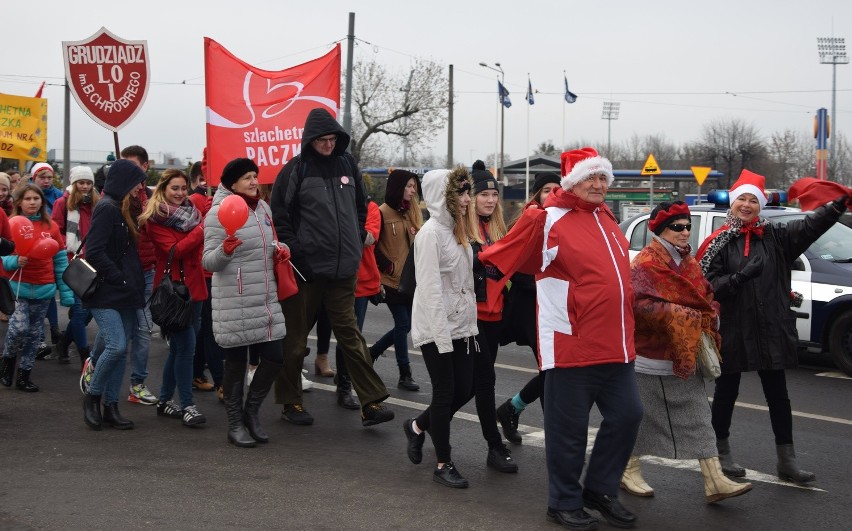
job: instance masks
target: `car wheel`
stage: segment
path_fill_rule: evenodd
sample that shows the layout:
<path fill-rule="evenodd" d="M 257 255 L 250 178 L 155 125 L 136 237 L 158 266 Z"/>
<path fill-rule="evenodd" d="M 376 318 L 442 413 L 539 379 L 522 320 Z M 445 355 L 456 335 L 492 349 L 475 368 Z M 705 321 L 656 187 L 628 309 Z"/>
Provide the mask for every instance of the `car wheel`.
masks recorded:
<path fill-rule="evenodd" d="M 832 327 L 829 343 L 830 349 L 835 363 L 839 369 L 852 377 L 852 311 L 847 311 L 836 319 Z"/>

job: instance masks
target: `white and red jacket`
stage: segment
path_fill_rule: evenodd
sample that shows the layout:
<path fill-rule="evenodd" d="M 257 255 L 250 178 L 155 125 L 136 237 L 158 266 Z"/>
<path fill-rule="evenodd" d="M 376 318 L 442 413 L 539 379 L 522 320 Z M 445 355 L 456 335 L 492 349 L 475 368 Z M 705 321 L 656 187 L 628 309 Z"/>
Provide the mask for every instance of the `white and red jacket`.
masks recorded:
<path fill-rule="evenodd" d="M 521 220 L 505 238 L 480 254 L 480 260 L 495 265 L 508 278 L 515 272 L 535 274 L 537 291 L 537 321 L 539 362 L 541 370 L 615 363 L 628 363 L 635 358 L 634 338 L 633 299 L 627 241 L 620 230 L 613 215 L 606 206 L 585 202 L 572 193 L 557 189 L 546 199 L 545 210 L 527 209 Z"/>

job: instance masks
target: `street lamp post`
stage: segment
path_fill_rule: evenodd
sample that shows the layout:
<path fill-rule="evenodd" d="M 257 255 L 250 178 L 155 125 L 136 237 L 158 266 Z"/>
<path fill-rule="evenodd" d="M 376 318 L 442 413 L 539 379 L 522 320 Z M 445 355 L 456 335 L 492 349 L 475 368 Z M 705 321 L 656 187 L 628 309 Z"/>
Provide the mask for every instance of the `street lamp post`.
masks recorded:
<path fill-rule="evenodd" d="M 504 181 L 504 119 L 505 106 L 501 102 L 500 107 L 500 144 L 498 181 L 502 185 Z M 494 67 L 484 62 L 480 62 L 479 65 L 499 73 L 501 85 L 505 88 L 504 72 L 499 62 L 495 62 Z"/>
<path fill-rule="evenodd" d="M 612 102 L 606 101 L 603 102 L 602 119 L 607 120 L 608 126 L 607 157 L 611 157 L 611 122 L 618 119 L 620 110 L 620 102 Z"/>
<path fill-rule="evenodd" d="M 849 59 L 846 54 L 845 43 L 845 38 L 818 38 L 818 51 L 821 64 L 832 64 L 832 93 L 831 116 L 829 135 L 830 144 L 829 149 L 829 159 L 833 161 L 835 154 L 836 124 L 836 66 L 839 64 L 849 64 Z"/>

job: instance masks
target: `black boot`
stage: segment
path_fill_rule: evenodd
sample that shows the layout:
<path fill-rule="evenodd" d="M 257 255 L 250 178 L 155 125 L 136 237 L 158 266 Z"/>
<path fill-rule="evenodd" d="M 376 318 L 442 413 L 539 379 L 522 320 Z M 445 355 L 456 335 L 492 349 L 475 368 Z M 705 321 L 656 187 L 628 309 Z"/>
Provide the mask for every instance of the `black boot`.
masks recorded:
<path fill-rule="evenodd" d="M 91 428 L 97 431 L 101 430 L 102 424 L 102 418 L 100 405 L 101 399 L 101 395 L 93 395 L 86 393 L 83 398 L 84 422 Z"/>
<path fill-rule="evenodd" d="M 70 334 L 63 334 L 61 338 L 57 344 L 56 342 L 56 350 L 58 357 L 58 362 L 62 364 L 66 364 L 70 363 L 69 352 L 68 353 L 71 342 Z"/>
<path fill-rule="evenodd" d="M 799 469 L 793 444 L 785 444 L 783 445 L 776 445 L 778 459 L 777 470 L 779 478 L 783 480 L 801 484 L 816 480 L 815 474 Z"/>
<path fill-rule="evenodd" d="M 398 388 L 410 391 L 419 391 L 420 387 L 413 379 L 412 376 L 410 365 L 403 366 L 399 366 L 399 371 L 400 375 L 398 383 Z"/>
<path fill-rule="evenodd" d="M 338 405 L 346 409 L 356 410 L 360 409 L 360 405 L 351 394 L 352 388 L 351 380 L 348 375 L 345 375 L 338 371 L 337 380 L 337 401 Z"/>
<path fill-rule="evenodd" d="M 729 477 L 734 477 L 738 478 L 745 477 L 746 471 L 743 467 L 736 463 L 731 455 L 731 451 L 728 438 L 724 439 L 717 439 L 716 443 L 719 458 L 723 474 Z"/>
<path fill-rule="evenodd" d="M 253 439 L 260 443 L 268 443 L 269 437 L 261 425 L 258 416 L 259 409 L 283 366 L 284 365 L 267 360 L 261 360 L 252 380 L 245 402 L 243 413 L 243 422 L 246 428 Z"/>
<path fill-rule="evenodd" d="M 15 384 L 18 389 L 28 392 L 38 392 L 39 388 L 37 385 L 30 381 L 30 376 L 31 370 L 27 370 L 19 369 L 18 372 Z"/>
<path fill-rule="evenodd" d="M 104 406 L 102 418 L 102 422 L 116 429 L 123 430 L 133 429 L 134 425 L 133 422 L 123 417 L 118 410 L 117 402 Z"/>
<path fill-rule="evenodd" d="M 1 384 L 9 388 L 12 384 L 16 362 L 16 357 L 7 358 L 3 356 L 0 360 L 0 384 Z"/>
<path fill-rule="evenodd" d="M 226 360 L 223 383 L 224 391 L 224 402 L 228 423 L 228 441 L 238 447 L 254 447 L 256 443 L 244 426 L 243 419 L 243 394 L 246 365 L 245 361 L 239 363 Z"/>
<path fill-rule="evenodd" d="M 91 351 L 90 347 L 78 347 L 78 353 L 80 358 L 81 364 L 81 368 L 90 355 Z"/>
<path fill-rule="evenodd" d="M 54 345 L 58 345 L 64 338 L 64 334 L 58 329 L 54 328 L 51 328 L 50 335 L 51 333 L 51 341 Z"/>

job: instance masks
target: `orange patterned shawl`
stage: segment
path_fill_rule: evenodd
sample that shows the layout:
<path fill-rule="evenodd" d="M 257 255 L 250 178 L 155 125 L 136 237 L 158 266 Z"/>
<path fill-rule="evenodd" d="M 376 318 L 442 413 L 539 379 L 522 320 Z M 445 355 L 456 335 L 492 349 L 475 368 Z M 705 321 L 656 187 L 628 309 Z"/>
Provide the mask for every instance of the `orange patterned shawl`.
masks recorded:
<path fill-rule="evenodd" d="M 656 238 L 633 259 L 631 266 L 631 278 L 635 293 L 634 311 L 636 327 L 635 332 L 635 343 L 637 355 L 652 359 L 673 361 L 673 374 L 683 379 L 689 378 L 695 372 L 697 356 L 702 329 L 711 334 L 719 347 L 722 340 L 718 333 L 718 303 L 714 301 L 712 289 L 704 277 L 695 259 L 688 254 L 678 267 L 666 248 Z"/>

